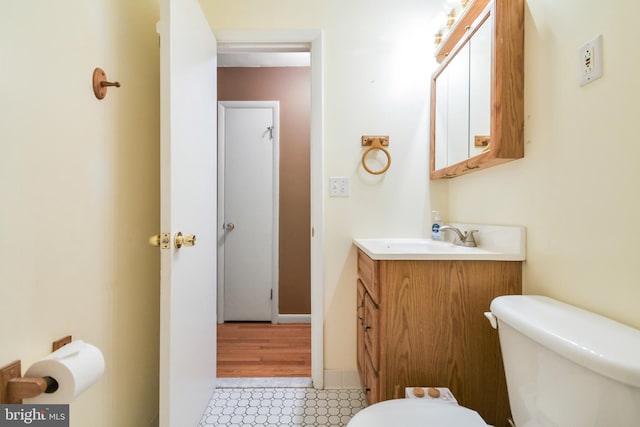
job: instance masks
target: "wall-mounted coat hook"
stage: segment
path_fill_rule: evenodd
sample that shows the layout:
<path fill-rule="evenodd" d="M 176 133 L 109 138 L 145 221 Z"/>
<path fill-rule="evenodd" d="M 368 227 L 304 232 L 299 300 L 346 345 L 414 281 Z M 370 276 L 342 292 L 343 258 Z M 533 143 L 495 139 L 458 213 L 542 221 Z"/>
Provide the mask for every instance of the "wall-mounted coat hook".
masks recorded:
<path fill-rule="evenodd" d="M 95 95 L 97 99 L 101 100 L 106 96 L 108 87 L 119 87 L 122 85 L 118 82 L 111 82 L 107 81 L 106 73 L 100 68 L 95 68 L 93 74 L 93 90 Z"/>

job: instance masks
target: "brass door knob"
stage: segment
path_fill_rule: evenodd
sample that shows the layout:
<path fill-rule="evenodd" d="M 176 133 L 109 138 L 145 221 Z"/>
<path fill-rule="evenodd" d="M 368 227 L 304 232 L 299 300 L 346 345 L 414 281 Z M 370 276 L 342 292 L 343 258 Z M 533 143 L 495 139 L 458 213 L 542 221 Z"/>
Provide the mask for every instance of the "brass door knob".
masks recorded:
<path fill-rule="evenodd" d="M 183 245 L 186 246 L 194 246 L 196 242 L 196 236 L 194 235 L 184 235 L 180 232 L 179 232 L 175 234 L 174 240 L 174 244 L 177 249 L 181 248 Z"/>
<path fill-rule="evenodd" d="M 159 247 L 160 245 L 161 238 L 160 234 L 158 234 L 149 237 L 148 242 L 151 246 L 155 246 Z"/>

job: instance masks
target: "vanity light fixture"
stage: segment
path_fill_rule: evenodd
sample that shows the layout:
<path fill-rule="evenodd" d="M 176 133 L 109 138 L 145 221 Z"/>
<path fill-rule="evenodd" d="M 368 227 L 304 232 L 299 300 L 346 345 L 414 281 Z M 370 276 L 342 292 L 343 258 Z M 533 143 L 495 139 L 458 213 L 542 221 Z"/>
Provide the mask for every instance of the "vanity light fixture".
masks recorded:
<path fill-rule="evenodd" d="M 436 34 L 434 42 L 437 48 L 453 26 L 458 18 L 467 6 L 473 0 L 447 0 L 444 5 L 443 8 L 447 11 L 446 18 L 439 18 L 445 22 L 438 28 L 440 28 Z"/>
<path fill-rule="evenodd" d="M 437 47 L 442 41 L 443 36 L 442 31 L 439 31 L 439 32 L 435 34 L 435 38 L 434 42 L 436 46 Z"/>
<path fill-rule="evenodd" d="M 451 28 L 455 22 L 456 18 L 456 16 L 455 9 L 452 9 L 449 13 L 447 18 L 447 22 L 446 24 L 447 28 Z"/>

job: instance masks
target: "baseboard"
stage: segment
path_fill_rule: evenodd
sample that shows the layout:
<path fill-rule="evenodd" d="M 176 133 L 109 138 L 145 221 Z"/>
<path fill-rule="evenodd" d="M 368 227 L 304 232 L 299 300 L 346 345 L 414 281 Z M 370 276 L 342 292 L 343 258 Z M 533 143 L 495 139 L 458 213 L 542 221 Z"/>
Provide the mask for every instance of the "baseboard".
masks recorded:
<path fill-rule="evenodd" d="M 257 378 L 229 378 L 225 377 L 216 379 L 216 387 L 219 388 L 311 388 L 313 385 L 310 377 L 291 377 L 287 378 L 283 377 L 271 378 L 265 378 L 261 377 Z"/>
<path fill-rule="evenodd" d="M 361 387 L 360 378 L 357 370 L 324 370 L 324 389 L 360 389 Z"/>
<path fill-rule="evenodd" d="M 277 319 L 277 323 L 311 323 L 311 314 L 278 314 Z"/>

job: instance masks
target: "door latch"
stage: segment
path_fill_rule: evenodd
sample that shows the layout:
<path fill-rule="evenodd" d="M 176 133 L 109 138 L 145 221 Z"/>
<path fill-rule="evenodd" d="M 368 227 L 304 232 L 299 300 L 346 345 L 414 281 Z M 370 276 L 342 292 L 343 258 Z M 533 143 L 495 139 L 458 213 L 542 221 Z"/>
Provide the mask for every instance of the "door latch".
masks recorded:
<path fill-rule="evenodd" d="M 160 247 L 162 249 L 169 249 L 170 247 L 170 233 L 162 233 L 160 234 L 151 236 L 148 240 L 148 243 L 152 246 Z"/>

